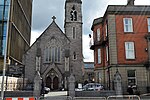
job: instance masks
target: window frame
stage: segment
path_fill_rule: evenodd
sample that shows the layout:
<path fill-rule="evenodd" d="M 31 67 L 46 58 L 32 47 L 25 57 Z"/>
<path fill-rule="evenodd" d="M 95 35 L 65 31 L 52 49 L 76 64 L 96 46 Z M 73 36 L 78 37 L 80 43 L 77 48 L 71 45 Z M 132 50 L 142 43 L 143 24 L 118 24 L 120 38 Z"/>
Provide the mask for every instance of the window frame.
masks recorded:
<path fill-rule="evenodd" d="M 125 42 L 125 55 L 126 59 L 135 59 L 135 43 L 133 42 Z M 132 45 L 131 49 L 129 46 L 130 45 L 131 46 Z M 132 58 L 131 56 L 132 53 Z M 129 48 L 128 49 L 128 47 L 129 47 Z"/>
<path fill-rule="evenodd" d="M 101 62 L 101 49 L 99 47 L 97 50 L 97 63 L 100 64 L 101 64 L 102 60 Z"/>
<path fill-rule="evenodd" d="M 44 63 L 61 63 L 61 47 L 51 46 L 53 47 L 46 47 L 44 50 Z M 57 57 L 56 55 L 57 53 Z"/>
<path fill-rule="evenodd" d="M 133 32 L 133 22 L 132 18 L 123 18 L 124 28 L 124 32 Z M 126 24 L 126 20 L 128 20 L 127 22 Z"/>
<path fill-rule="evenodd" d="M 76 28 L 74 26 L 72 29 L 72 36 L 73 34 L 72 38 L 75 39 L 76 39 Z"/>
<path fill-rule="evenodd" d="M 108 36 L 108 28 L 107 24 L 105 25 L 106 37 Z"/>
<path fill-rule="evenodd" d="M 1 46 L 1 50 L 0 51 L 1 51 L 0 54 L 0 55 L 4 56 L 6 45 L 6 38 L 7 26 L 7 22 L 5 20 L 2 27 L 2 22 L 0 22 L 0 31 L 2 31 L 2 41 L 1 39 L 2 43 Z"/>
<path fill-rule="evenodd" d="M 107 62 L 109 60 L 109 56 L 108 53 L 109 55 L 108 50 L 108 46 L 106 46 L 106 60 Z"/>
<path fill-rule="evenodd" d="M 97 41 L 100 41 L 100 28 L 97 28 Z"/>
<path fill-rule="evenodd" d="M 128 85 L 136 85 L 137 84 L 136 71 L 135 69 L 129 69 L 131 70 L 127 70 L 127 73 Z M 129 71 L 134 71 L 134 77 L 130 77 L 129 75 Z M 130 83 L 129 80 L 135 80 L 135 83 L 133 84 Z"/>
<path fill-rule="evenodd" d="M 150 31 L 150 18 L 147 18 L 148 30 L 149 33 Z"/>

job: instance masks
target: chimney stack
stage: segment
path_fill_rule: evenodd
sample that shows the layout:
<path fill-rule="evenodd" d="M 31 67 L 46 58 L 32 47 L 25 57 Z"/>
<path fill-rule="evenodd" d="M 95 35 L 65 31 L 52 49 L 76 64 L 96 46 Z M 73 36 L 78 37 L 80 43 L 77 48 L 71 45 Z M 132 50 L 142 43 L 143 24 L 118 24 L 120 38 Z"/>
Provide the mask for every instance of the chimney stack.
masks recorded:
<path fill-rule="evenodd" d="M 134 1 L 136 0 L 128 0 L 127 3 L 127 5 L 134 6 Z"/>

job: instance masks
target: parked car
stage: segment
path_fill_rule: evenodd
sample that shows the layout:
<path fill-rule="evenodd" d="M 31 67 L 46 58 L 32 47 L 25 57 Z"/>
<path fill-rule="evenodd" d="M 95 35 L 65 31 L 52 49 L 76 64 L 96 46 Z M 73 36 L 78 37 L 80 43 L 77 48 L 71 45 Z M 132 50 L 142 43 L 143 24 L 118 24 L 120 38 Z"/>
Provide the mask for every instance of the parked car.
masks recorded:
<path fill-rule="evenodd" d="M 84 91 L 99 91 L 104 89 L 103 85 L 102 85 L 98 83 L 89 83 L 83 86 L 83 88 Z"/>
<path fill-rule="evenodd" d="M 46 87 L 44 87 L 44 93 L 46 94 L 50 92 L 50 88 Z"/>

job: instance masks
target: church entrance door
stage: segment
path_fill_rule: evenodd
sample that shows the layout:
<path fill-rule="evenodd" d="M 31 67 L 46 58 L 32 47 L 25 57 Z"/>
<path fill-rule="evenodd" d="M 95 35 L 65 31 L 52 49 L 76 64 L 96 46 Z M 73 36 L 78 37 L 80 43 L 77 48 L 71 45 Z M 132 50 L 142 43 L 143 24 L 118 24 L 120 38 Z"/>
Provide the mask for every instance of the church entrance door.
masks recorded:
<path fill-rule="evenodd" d="M 46 87 L 50 88 L 51 90 L 51 84 L 52 82 L 51 77 L 48 76 L 46 79 Z"/>
<path fill-rule="evenodd" d="M 59 84 L 59 80 L 57 76 L 55 76 L 53 80 L 53 86 L 54 90 L 58 90 Z"/>

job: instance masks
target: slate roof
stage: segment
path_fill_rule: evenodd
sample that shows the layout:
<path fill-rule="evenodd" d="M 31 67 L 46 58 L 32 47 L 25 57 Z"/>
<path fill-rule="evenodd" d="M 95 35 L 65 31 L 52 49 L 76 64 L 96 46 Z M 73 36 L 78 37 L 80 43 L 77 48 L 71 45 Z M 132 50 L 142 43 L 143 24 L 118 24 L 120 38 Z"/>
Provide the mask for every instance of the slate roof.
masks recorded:
<path fill-rule="evenodd" d="M 58 28 L 61 33 L 68 39 L 69 42 L 71 40 L 66 36 L 65 32 L 64 34 L 63 32 L 54 20 L 51 22 L 51 23 L 43 32 L 36 40 L 28 49 L 26 52 L 31 48 L 32 48 L 33 45 L 45 34 L 46 30 L 47 30 L 51 27 L 53 26 Z"/>

